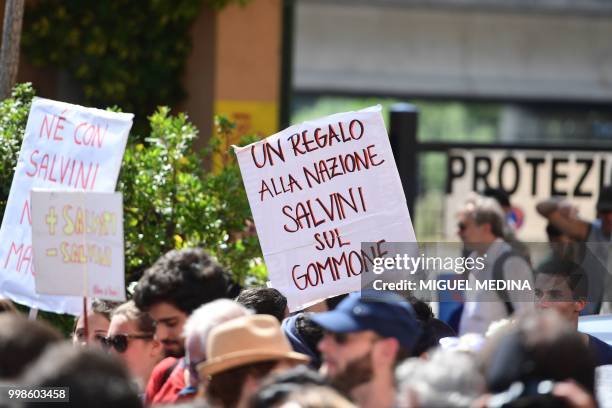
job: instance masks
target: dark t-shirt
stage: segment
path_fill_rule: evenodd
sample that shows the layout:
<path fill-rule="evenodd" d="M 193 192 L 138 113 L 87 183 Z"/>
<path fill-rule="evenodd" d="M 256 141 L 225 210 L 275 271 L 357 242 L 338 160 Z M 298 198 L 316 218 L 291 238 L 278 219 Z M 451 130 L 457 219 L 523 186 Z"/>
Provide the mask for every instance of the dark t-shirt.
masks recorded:
<path fill-rule="evenodd" d="M 592 355 L 594 356 L 596 365 L 597 366 L 612 364 L 612 346 L 611 346 L 599 339 L 588 334 L 587 335 L 589 339 L 588 348 Z"/>

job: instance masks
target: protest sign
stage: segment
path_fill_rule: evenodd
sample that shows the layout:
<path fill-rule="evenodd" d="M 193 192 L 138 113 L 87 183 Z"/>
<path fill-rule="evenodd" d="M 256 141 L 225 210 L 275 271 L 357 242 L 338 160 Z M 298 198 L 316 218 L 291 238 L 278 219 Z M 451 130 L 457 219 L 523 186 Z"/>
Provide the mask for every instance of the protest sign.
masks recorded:
<path fill-rule="evenodd" d="M 513 210 L 508 216 L 508 222 L 515 228 L 517 237 L 525 241 L 542 242 L 546 240 L 545 230 L 547 222 L 545 218 L 537 214 L 536 204 L 553 196 L 570 200 L 578 209 L 581 217 L 588 220 L 596 219 L 595 207 L 601 186 L 611 183 L 612 167 L 612 154 L 601 152 L 582 152 L 505 149 L 453 149 L 449 151 L 447 162 L 447 186 L 445 228 L 446 238 L 456 238 L 457 213 L 463 208 L 467 195 L 473 191 L 483 191 L 488 187 L 503 189 L 509 194 Z"/>
<path fill-rule="evenodd" d="M 32 247 L 34 259 L 36 292 L 40 294 L 61 295 L 71 295 L 121 301 L 125 299 L 122 197 L 121 193 L 64 192 L 42 191 L 33 190 L 31 194 L 32 240 Z"/>
<path fill-rule="evenodd" d="M 111 112 L 43 99 L 35 98 L 32 104 L 0 232 L 0 293 L 19 303 L 53 312 L 79 314 L 81 310 L 81 298 L 39 295 L 35 293 L 34 270 L 32 256 L 30 191 L 34 188 L 104 192 L 114 191 L 133 116 L 132 114 Z"/>
<path fill-rule="evenodd" d="M 318 300 L 361 289 L 361 274 L 371 273 L 372 259 L 385 254 L 385 242 L 414 242 L 415 238 L 402 187 L 382 118 L 380 105 L 360 111 L 342 113 L 297 125 L 243 148 L 235 148 L 237 156 L 272 286 L 282 292 L 288 299 L 290 310 L 298 310 Z M 373 243 L 365 248 L 361 247 L 363 243 Z"/>

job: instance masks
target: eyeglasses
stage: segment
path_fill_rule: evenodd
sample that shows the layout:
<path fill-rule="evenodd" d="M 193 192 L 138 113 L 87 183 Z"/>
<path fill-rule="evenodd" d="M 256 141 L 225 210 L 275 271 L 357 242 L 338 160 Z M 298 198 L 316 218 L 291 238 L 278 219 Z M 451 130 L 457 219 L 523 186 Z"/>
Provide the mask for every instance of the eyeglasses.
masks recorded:
<path fill-rule="evenodd" d="M 153 340 L 153 334 L 117 334 L 117 335 L 105 337 L 102 341 L 103 346 L 107 349 L 114 348 L 117 352 L 122 353 L 126 351 L 129 343 L 129 339 Z"/>

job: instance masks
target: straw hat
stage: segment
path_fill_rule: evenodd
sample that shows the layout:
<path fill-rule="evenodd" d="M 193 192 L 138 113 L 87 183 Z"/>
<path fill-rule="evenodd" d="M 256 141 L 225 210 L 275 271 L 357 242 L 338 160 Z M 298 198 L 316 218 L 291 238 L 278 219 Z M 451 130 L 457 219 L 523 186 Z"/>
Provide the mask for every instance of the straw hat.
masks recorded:
<path fill-rule="evenodd" d="M 287 359 L 299 363 L 309 363 L 309 357 L 293 351 L 289 342 L 283 333 L 276 318 L 269 315 L 250 315 L 231 320 L 219 325 L 211 330 L 207 341 L 207 360 L 197 366 L 201 377 L 213 375 L 217 373 L 241 366 L 258 362 Z"/>

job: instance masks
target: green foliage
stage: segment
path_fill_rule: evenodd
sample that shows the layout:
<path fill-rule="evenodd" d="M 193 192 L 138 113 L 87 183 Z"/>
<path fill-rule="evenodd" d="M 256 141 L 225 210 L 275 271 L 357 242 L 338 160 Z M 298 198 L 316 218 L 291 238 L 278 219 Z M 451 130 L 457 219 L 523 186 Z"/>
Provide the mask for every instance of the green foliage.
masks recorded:
<path fill-rule="evenodd" d="M 66 338 L 70 338 L 74 330 L 75 323 L 75 317 L 70 315 L 62 315 L 49 312 L 39 311 L 36 319 L 44 320 L 48 322 L 61 332 Z M 16 308 L 25 316 L 28 316 L 30 309 L 29 307 L 18 304 L 15 304 Z"/>
<path fill-rule="evenodd" d="M 200 11 L 202 4 L 219 9 L 234 1 L 244 5 L 245 0 L 163 0 L 141 1 L 119 0 L 106 1 L 58 0 L 29 2 L 25 15 L 22 38 L 22 47 L 29 60 L 36 66 L 53 66 L 64 70 L 78 85 L 82 94 L 79 102 L 91 106 L 108 106 L 117 104 L 125 110 L 136 115 L 135 129 L 140 133 L 145 129 L 145 118 L 160 104 L 173 106 L 186 95 L 180 83 L 186 60 L 191 50 L 190 27 Z"/>
<path fill-rule="evenodd" d="M 257 238 L 244 230 L 251 215 L 238 166 L 230 160 L 219 173 L 203 172 L 200 159 L 192 150 L 192 143 L 198 132 L 183 113 L 172 117 L 168 108 L 160 108 L 150 117 L 151 135 L 145 142 L 131 145 L 127 147 L 119 182 L 119 189 L 124 194 L 124 218 L 128 280 L 136 280 L 144 268 L 148 267 L 162 254 L 170 249 L 197 246 L 203 246 L 216 256 L 221 263 L 231 268 L 237 281 L 244 283 L 252 270 L 260 271 L 252 261 L 261 255 Z M 218 146 L 225 145 L 221 139 L 227 138 L 234 125 L 220 118 L 219 134 L 213 137 L 205 158 L 221 153 Z M 264 278 L 260 274 L 255 280 Z"/>
<path fill-rule="evenodd" d="M 142 142 L 130 142 L 127 146 L 118 182 L 118 190 L 123 193 L 124 209 L 124 228 L 127 282 L 138 279 L 142 271 L 168 250 L 186 247 L 201 246 L 217 257 L 221 263 L 231 269 L 236 280 L 242 284 L 262 284 L 266 278 L 266 267 L 261 261 L 261 252 L 251 219 L 251 214 L 239 169 L 227 147 L 229 138 L 236 125 L 224 118 L 216 118 L 217 134 L 211 138 L 210 146 L 202 156 L 193 152 L 193 142 L 197 136 L 197 130 L 184 114 L 171 115 L 168 108 L 160 107 L 149 119 L 151 134 Z M 0 190 L 0 213 L 4 213 L 34 91 L 29 83 L 15 87 L 11 98 L 0 102 Z M 209 161 L 214 154 L 224 156 L 224 167 L 216 172 L 203 171 L 202 158 Z M 48 317 L 52 322 L 64 332 L 71 330 L 73 321 L 66 317 Z M 254 138 L 246 138 L 242 143 L 250 143 Z"/>
<path fill-rule="evenodd" d="M 225 264 L 231 266 L 235 277 L 241 284 L 254 285 L 263 285 L 267 278 L 267 271 L 261 257 L 261 250 L 252 219 L 251 212 L 239 167 L 233 158 L 229 141 L 236 125 L 222 116 L 216 116 L 215 121 L 216 133 L 211 139 L 209 147 L 205 152 L 205 157 L 210 159 L 214 154 L 222 157 L 222 171 L 206 173 L 205 180 L 207 191 L 218 199 L 214 217 L 219 221 L 223 234 L 223 240 L 212 244 L 218 247 L 217 257 Z M 239 145 L 244 146 L 257 140 L 257 136 L 247 136 L 242 138 Z"/>
<path fill-rule="evenodd" d="M 13 90 L 11 97 L 0 102 L 0 216 L 4 214 L 4 209 L 7 203 L 13 176 L 25 130 L 27 120 L 34 91 L 30 83 L 18 84 Z"/>

